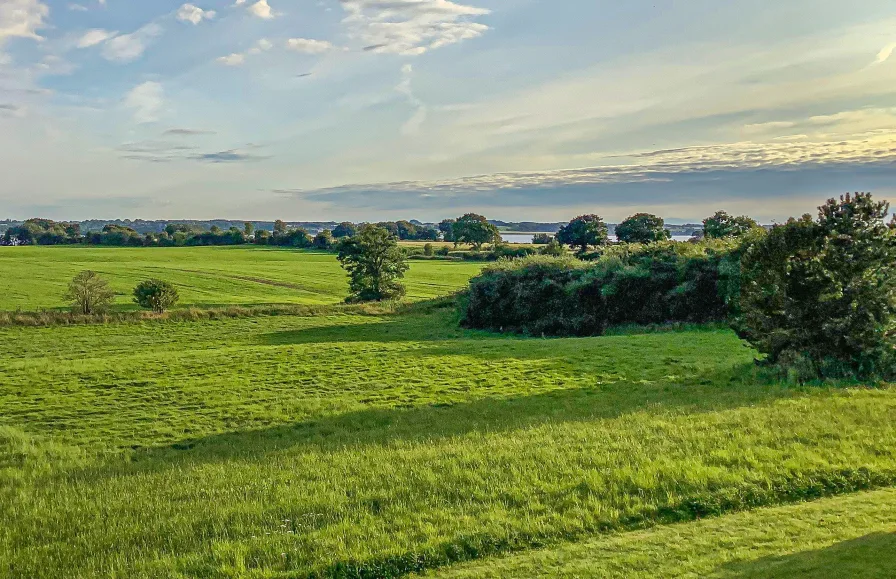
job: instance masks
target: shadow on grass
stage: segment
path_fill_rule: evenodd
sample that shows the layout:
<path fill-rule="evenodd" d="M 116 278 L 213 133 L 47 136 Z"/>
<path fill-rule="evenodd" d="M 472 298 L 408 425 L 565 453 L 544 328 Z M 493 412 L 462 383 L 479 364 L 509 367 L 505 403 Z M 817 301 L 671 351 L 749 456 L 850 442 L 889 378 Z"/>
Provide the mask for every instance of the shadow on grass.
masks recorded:
<path fill-rule="evenodd" d="M 877 533 L 839 543 L 823 549 L 775 557 L 767 557 L 756 560 L 728 564 L 717 570 L 713 577 L 729 579 L 763 579 L 770 578 L 831 579 L 835 578 L 864 579 L 882 579 L 896 577 L 896 533 Z"/>
<path fill-rule="evenodd" d="M 753 369 L 748 364 L 709 375 L 695 377 L 694 383 L 669 386 L 627 382 L 583 388 L 561 389 L 529 395 L 471 400 L 462 392 L 444 394 L 444 402 L 422 406 L 371 408 L 261 429 L 225 433 L 182 440 L 167 446 L 134 449 L 130 463 L 102 466 L 90 477 L 123 476 L 184 466 L 232 461 L 260 462 L 280 452 L 325 452 L 402 443 L 427 443 L 444 438 L 502 433 L 542 426 L 613 419 L 628 414 L 700 413 L 767 403 L 800 394 L 787 388 L 752 384 L 749 378 Z M 376 404 L 375 400 L 360 402 Z"/>

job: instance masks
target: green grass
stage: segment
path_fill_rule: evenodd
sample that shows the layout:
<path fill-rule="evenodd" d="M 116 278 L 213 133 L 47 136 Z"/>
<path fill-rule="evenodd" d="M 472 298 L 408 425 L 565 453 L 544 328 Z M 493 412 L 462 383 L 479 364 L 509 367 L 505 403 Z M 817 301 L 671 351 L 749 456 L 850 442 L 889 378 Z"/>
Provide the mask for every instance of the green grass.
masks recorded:
<path fill-rule="evenodd" d="M 753 353 L 727 330 L 706 329 L 555 340 L 504 337 L 459 330 L 453 312 L 420 308 L 402 314 L 262 317 L 206 321 L 0 329 L 0 575 L 12 577 L 218 577 L 391 576 L 496 554 L 591 539 L 602 534 L 896 484 L 896 389 L 794 388 L 758 381 L 752 370 Z M 222 250 L 300 262 L 316 263 L 316 255 L 246 250 Z"/>
<path fill-rule="evenodd" d="M 769 508 L 686 524 L 672 525 L 606 537 L 474 564 L 468 564 L 426 575 L 442 579 L 555 578 L 581 579 L 590 578 L 659 579 L 685 577 L 702 577 L 718 579 L 826 579 L 839 578 L 862 579 L 884 579 L 896 576 L 896 489 L 888 489 L 784 507 Z"/>
<path fill-rule="evenodd" d="M 136 309 L 130 294 L 137 283 L 151 277 L 162 278 L 176 285 L 181 296 L 180 307 L 218 307 L 234 305 L 301 304 L 330 304 L 342 301 L 348 294 L 346 275 L 332 253 L 256 247 L 156 248 L 53 247 L 28 246 L 24 247 L 0 247 L 0 310 L 29 310 L 62 308 L 67 305 L 62 297 L 71 278 L 81 270 L 92 269 L 106 277 L 117 294 L 114 311 Z M 480 271 L 483 264 L 413 261 L 406 279 L 409 300 L 418 300 L 436 297 L 462 288 L 470 278 Z"/>

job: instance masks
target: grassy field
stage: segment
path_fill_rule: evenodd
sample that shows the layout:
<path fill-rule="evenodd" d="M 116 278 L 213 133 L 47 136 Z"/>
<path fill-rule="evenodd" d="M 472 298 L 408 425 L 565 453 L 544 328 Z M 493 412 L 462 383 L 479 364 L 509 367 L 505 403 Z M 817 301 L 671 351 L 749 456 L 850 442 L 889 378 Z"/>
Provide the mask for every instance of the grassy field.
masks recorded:
<path fill-rule="evenodd" d="M 679 577 L 701 577 L 719 579 L 830 579 L 834 578 L 881 579 L 896 576 L 896 490 L 888 489 L 784 507 L 769 508 L 691 523 L 665 526 L 643 531 L 631 532 L 480 563 L 460 565 L 452 569 L 434 572 L 426 576 L 447 579 L 539 578 L 548 576 L 560 579 L 610 578 L 631 579 L 663 579 Z"/>
<path fill-rule="evenodd" d="M 421 307 L 403 314 L 262 317 L 200 322 L 151 322 L 107 325 L 0 329 L 0 409 L 0 575 L 11 577 L 387 577 L 505 553 L 592 539 L 606 534 L 896 484 L 896 391 L 886 388 L 794 388 L 762 382 L 753 375 L 752 352 L 728 331 L 710 329 L 555 340 L 504 337 L 458 330 L 453 311 Z"/>
<path fill-rule="evenodd" d="M 345 273 L 331 253 L 259 247 L 155 248 L 52 247 L 29 246 L 25 247 L 0 247 L 0 310 L 31 310 L 64 308 L 66 304 L 62 297 L 71 278 L 80 271 L 91 268 L 106 277 L 118 295 L 114 307 L 116 311 L 137 309 L 131 299 L 131 292 L 138 282 L 151 277 L 157 277 L 175 283 L 181 296 L 180 307 L 217 307 L 235 305 L 302 304 L 330 304 L 342 301 L 348 293 Z M 406 282 L 409 300 L 417 300 L 430 298 L 457 290 L 482 268 L 482 264 L 413 261 Z"/>

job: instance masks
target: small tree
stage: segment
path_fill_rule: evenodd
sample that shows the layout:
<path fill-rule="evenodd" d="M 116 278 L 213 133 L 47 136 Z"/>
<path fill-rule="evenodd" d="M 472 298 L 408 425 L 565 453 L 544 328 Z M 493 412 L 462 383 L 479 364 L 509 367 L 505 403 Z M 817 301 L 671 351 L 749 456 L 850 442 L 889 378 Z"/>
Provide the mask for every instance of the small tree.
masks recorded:
<path fill-rule="evenodd" d="M 490 223 L 484 216 L 472 213 L 469 213 L 459 218 L 452 224 L 451 228 L 454 241 L 460 243 L 466 243 L 472 245 L 474 249 L 479 250 L 485 243 L 496 243 L 501 241 L 501 237 L 497 227 Z"/>
<path fill-rule="evenodd" d="M 115 294 L 108 287 L 108 283 L 95 272 L 88 270 L 79 273 L 72 279 L 64 298 L 70 302 L 75 312 L 88 315 L 102 311 L 110 304 Z"/>
<path fill-rule="evenodd" d="M 733 237 L 741 237 L 755 228 L 759 227 L 756 221 L 747 216 L 732 216 L 724 211 L 719 211 L 712 216 L 703 221 L 704 227 L 704 234 L 706 238 L 714 238 L 719 239 Z"/>
<path fill-rule="evenodd" d="M 538 233 L 533 236 L 532 243 L 536 245 L 546 245 L 550 243 L 554 240 L 553 236 L 547 233 Z"/>
<path fill-rule="evenodd" d="M 887 203 L 873 201 L 870 194 L 857 193 L 830 200 L 819 209 L 819 218 L 814 221 L 807 215 L 775 227 L 748 247 L 742 259 L 739 310 L 735 323 L 738 334 L 766 355 L 769 363 L 797 373 L 800 379 L 824 377 L 892 378 L 896 373 L 896 226 L 883 223 L 889 208 Z"/>
<path fill-rule="evenodd" d="M 156 279 L 151 279 L 142 282 L 135 287 L 134 292 L 134 302 L 143 308 L 150 309 L 157 313 L 162 313 L 166 310 L 174 306 L 179 300 L 179 296 L 176 288 L 168 282 Z"/>
<path fill-rule="evenodd" d="M 432 243 L 426 243 L 424 246 L 423 250 L 424 252 L 424 256 L 430 257 L 434 255 L 434 249 Z"/>
<path fill-rule="evenodd" d="M 285 234 L 287 230 L 287 226 L 286 223 L 279 219 L 275 221 L 273 228 L 273 236 L 279 236 Z"/>
<path fill-rule="evenodd" d="M 245 222 L 243 231 L 244 235 L 247 239 L 252 237 L 254 232 L 255 228 L 254 224 L 250 222 Z"/>
<path fill-rule="evenodd" d="M 644 213 L 638 213 L 626 219 L 616 227 L 615 233 L 619 241 L 627 243 L 652 243 L 671 239 L 671 233 L 665 229 L 663 219 L 655 215 Z"/>
<path fill-rule="evenodd" d="M 559 243 L 579 248 L 579 253 L 585 253 L 589 246 L 599 246 L 607 244 L 608 238 L 608 229 L 603 220 L 600 216 L 591 214 L 577 217 L 559 230 L 556 238 Z"/>
<path fill-rule="evenodd" d="M 378 301 L 401 298 L 406 290 L 400 281 L 409 267 L 406 261 L 406 257 L 398 245 L 398 239 L 386 229 L 368 224 L 361 226 L 355 236 L 341 240 L 339 247 L 338 259 L 349 276 L 349 285 L 352 295 L 345 301 Z"/>

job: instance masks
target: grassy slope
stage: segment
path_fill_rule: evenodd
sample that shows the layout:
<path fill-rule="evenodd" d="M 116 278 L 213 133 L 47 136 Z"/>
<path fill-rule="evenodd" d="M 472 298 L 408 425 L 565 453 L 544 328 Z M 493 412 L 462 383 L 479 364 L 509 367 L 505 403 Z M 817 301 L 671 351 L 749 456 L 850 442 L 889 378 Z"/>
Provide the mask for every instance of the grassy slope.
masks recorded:
<path fill-rule="evenodd" d="M 896 489 L 888 489 L 782 507 L 769 508 L 691 523 L 665 526 L 606 537 L 547 550 L 538 550 L 505 558 L 462 565 L 426 575 L 443 579 L 539 578 L 544 577 L 578 579 L 593 578 L 658 579 L 688 577 L 703 577 L 721 579 L 826 579 L 830 578 L 881 579 L 896 576 Z"/>
<path fill-rule="evenodd" d="M 0 329 L 0 408 L 0 562 L 0 574 L 34 577 L 283 577 L 315 571 L 334 576 L 361 568 L 378 575 L 590 536 L 595 533 L 896 482 L 896 390 L 796 390 L 757 383 L 750 374 L 751 352 L 726 330 L 557 340 L 498 337 L 457 330 L 449 312 L 395 316 L 278 317 L 203 322 Z"/>
<path fill-rule="evenodd" d="M 132 309 L 131 292 L 138 282 L 149 277 L 158 277 L 176 284 L 181 294 L 181 307 L 192 306 L 206 307 L 230 305 L 285 304 L 328 304 L 342 301 L 348 292 L 345 274 L 332 254 L 270 248 L 244 247 L 178 248 L 5 247 L 0 247 L 0 310 L 59 308 L 66 305 L 62 297 L 71 278 L 81 270 L 92 269 L 104 275 L 118 294 L 115 309 Z M 407 277 L 408 298 L 427 299 L 459 289 L 481 269 L 481 264 L 413 261 Z"/>

